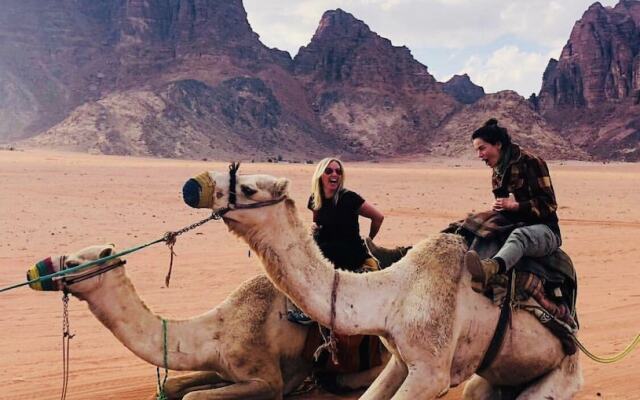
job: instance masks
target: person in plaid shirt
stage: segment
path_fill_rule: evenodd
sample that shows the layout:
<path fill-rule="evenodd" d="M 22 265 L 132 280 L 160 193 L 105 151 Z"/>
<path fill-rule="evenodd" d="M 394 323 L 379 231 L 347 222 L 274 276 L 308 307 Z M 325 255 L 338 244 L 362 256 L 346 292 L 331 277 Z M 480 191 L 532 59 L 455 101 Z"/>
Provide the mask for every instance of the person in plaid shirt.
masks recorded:
<path fill-rule="evenodd" d="M 543 159 L 520 148 L 517 144 L 513 143 L 506 129 L 498 125 L 498 121 L 492 118 L 472 134 L 473 145 L 479 158 L 493 169 L 492 183 L 495 200 L 492 209 L 503 214 L 515 223 L 521 223 L 525 225 L 513 230 L 502 247 L 493 258 L 481 260 L 475 251 L 469 251 L 465 257 L 465 262 L 472 276 L 472 288 L 479 292 L 483 291 L 491 277 L 498 273 L 503 273 L 509 270 L 524 256 L 541 257 L 553 253 L 561 244 L 561 236 L 556 213 L 557 205 L 548 167 Z"/>

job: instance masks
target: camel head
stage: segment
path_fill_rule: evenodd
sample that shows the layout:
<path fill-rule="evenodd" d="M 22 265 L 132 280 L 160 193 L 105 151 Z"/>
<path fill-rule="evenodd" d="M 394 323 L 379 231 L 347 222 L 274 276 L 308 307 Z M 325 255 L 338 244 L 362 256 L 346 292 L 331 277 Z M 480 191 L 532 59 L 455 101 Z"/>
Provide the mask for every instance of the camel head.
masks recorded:
<path fill-rule="evenodd" d="M 263 223 L 268 213 L 269 206 L 277 204 L 287 198 L 289 180 L 285 178 L 277 178 L 267 175 L 243 175 L 237 174 L 237 168 L 239 164 L 232 164 L 228 172 L 204 172 L 188 180 L 183 187 L 183 198 L 186 204 L 194 208 L 209 208 L 220 214 L 225 222 L 230 226 L 239 224 L 247 226 Z M 260 212 L 253 212 L 260 207 Z"/>
<path fill-rule="evenodd" d="M 119 258 L 114 258 L 103 263 L 82 269 L 64 276 L 52 279 L 45 279 L 28 285 L 33 289 L 39 291 L 59 291 L 66 287 L 72 294 L 77 295 L 88 292 L 99 286 L 104 275 L 101 271 L 109 271 L 112 267 L 124 264 Z M 49 257 L 37 263 L 27 271 L 27 279 L 30 280 L 36 279 L 42 276 L 53 274 L 61 270 L 72 268 L 88 262 L 112 255 L 115 251 L 114 244 L 90 246 L 74 253 L 67 255 Z"/>

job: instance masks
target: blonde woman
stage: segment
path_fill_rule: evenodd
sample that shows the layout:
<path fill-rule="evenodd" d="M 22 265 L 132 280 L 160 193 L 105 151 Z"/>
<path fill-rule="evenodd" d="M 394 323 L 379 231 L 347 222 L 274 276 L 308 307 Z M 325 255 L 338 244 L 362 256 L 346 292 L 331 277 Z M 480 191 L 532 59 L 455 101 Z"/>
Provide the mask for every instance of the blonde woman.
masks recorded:
<path fill-rule="evenodd" d="M 325 257 L 331 261 L 338 268 L 354 271 L 378 269 L 377 263 L 370 255 L 360 234 L 359 221 L 359 215 L 371 220 L 369 237 L 373 239 L 380 230 L 384 217 L 382 213 L 355 192 L 345 188 L 345 172 L 344 165 L 338 158 L 325 158 L 318 163 L 311 181 L 311 195 L 307 206 L 313 213 L 313 220 L 316 225 L 315 239 Z M 289 315 L 290 319 L 302 323 L 306 321 L 307 316 L 299 312 L 299 315 Z"/>
<path fill-rule="evenodd" d="M 313 220 L 317 227 L 316 241 L 325 256 L 339 268 L 355 271 L 361 269 L 370 256 L 360 235 L 359 222 L 359 215 L 371 220 L 369 235 L 372 239 L 377 235 L 384 219 L 382 213 L 356 193 L 344 187 L 345 179 L 344 165 L 340 160 L 333 158 L 325 158 L 318 164 L 312 179 L 312 193 L 310 197 L 308 207 L 313 213 Z"/>

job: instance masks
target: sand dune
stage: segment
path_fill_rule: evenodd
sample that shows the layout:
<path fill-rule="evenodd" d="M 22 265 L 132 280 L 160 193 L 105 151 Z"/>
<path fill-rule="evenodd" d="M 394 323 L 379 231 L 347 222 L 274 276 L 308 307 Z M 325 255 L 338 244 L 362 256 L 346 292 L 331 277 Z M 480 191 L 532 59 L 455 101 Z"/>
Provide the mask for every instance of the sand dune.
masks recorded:
<path fill-rule="evenodd" d="M 206 210 L 191 210 L 182 203 L 180 190 L 185 179 L 206 169 L 226 169 L 225 163 L 114 157 L 38 151 L 0 151 L 0 287 L 24 280 L 25 271 L 31 264 L 47 256 L 99 243 L 115 243 L 121 249 L 152 240 L 206 216 Z M 560 207 L 565 250 L 572 256 L 579 273 L 579 307 L 582 340 L 593 352 L 606 355 L 621 350 L 640 330 L 640 208 L 640 164 L 554 163 L 550 165 Z M 386 218 L 378 241 L 385 245 L 413 243 L 473 210 L 487 209 L 491 200 L 489 169 L 468 161 L 439 160 L 426 163 L 348 163 L 348 185 L 385 212 Z M 179 238 L 175 250 L 177 254 L 170 288 L 163 288 L 169 259 L 168 249 L 160 244 L 128 257 L 127 270 L 141 296 L 152 309 L 171 318 L 184 318 L 204 312 L 214 306 L 243 281 L 262 271 L 255 257 L 248 257 L 246 244 L 231 236 L 221 222 L 212 222 Z M 62 306 L 59 293 L 35 293 L 24 287 L 0 295 L 0 399 L 59 399 L 62 382 L 61 327 Z M 156 381 L 155 368 L 139 360 L 119 343 L 90 313 L 86 305 L 73 298 L 70 304 L 71 328 L 75 335 L 71 344 L 71 369 L 68 399 L 105 399 L 132 400 L 152 397 Z M 600 365 L 582 357 L 586 385 L 577 399 L 640 399 L 639 349 L 615 365 Z M 241 171 L 286 176 L 292 180 L 292 197 L 301 205 L 305 205 L 313 166 L 298 164 L 245 164 Z M 345 398 L 314 392 L 297 399 L 332 399 Z M 449 400 L 460 398 L 459 388 L 445 396 Z"/>

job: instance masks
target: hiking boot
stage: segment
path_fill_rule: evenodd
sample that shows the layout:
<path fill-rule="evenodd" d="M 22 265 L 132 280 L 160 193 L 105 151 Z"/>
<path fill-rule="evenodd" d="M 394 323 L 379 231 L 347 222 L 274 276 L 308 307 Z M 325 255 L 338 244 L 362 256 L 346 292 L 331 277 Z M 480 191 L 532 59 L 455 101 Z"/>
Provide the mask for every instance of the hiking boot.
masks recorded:
<path fill-rule="evenodd" d="M 370 237 L 365 237 L 365 243 L 367 248 L 371 255 L 379 261 L 380 269 L 385 269 L 399 260 L 405 255 L 411 247 L 405 247 L 401 246 L 391 249 L 389 249 L 375 245 L 373 241 Z"/>
<path fill-rule="evenodd" d="M 314 321 L 302 311 L 300 310 L 288 310 L 287 313 L 287 319 L 291 322 L 306 326 L 313 324 Z"/>
<path fill-rule="evenodd" d="M 481 260 L 477 252 L 470 250 L 465 255 L 465 263 L 466 267 L 472 276 L 472 288 L 475 292 L 482 293 L 484 292 L 491 278 L 499 272 L 499 263 L 493 259 L 485 259 Z"/>

